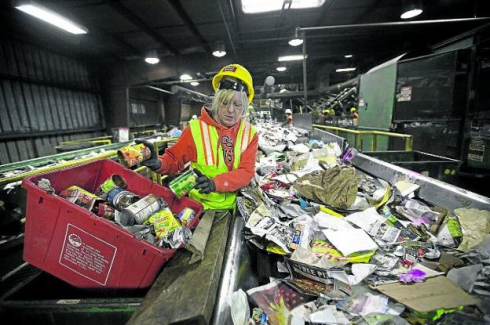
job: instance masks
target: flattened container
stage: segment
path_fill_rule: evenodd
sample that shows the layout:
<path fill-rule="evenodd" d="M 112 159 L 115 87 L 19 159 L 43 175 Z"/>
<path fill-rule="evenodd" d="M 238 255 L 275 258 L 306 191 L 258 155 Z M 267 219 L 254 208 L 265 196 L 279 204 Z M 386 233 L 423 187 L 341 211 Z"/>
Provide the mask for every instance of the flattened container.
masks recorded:
<path fill-rule="evenodd" d="M 111 160 L 99 160 L 87 164 L 25 178 L 22 185 L 27 191 L 26 221 L 24 255 L 24 260 L 45 271 L 77 287 L 88 288 L 136 289 L 150 287 L 164 264 L 175 254 L 176 250 L 160 248 L 137 238 L 122 228 L 56 195 L 46 193 L 36 185 L 41 178 L 49 179 L 56 193 L 72 185 L 76 185 L 94 193 L 103 182 L 114 174 L 120 175 L 127 180 L 127 189 L 141 197 L 151 193 L 164 199 L 172 211 L 176 215 L 186 207 L 191 208 L 196 214 L 188 228 L 196 228 L 203 209 L 202 205 L 188 198 L 179 199 L 167 188 L 161 186 Z"/>

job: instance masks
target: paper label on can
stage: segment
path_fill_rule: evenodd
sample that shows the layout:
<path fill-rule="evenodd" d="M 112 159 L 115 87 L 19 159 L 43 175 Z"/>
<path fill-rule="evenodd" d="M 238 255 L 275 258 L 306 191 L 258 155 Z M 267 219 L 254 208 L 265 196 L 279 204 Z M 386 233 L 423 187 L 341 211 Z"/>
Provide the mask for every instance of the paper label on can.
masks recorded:
<path fill-rule="evenodd" d="M 60 264 L 80 275 L 101 285 L 105 286 L 109 277 L 116 254 L 117 248 L 109 243 L 91 234 L 72 224 L 68 223 L 66 230 L 65 237 L 59 260 Z"/>

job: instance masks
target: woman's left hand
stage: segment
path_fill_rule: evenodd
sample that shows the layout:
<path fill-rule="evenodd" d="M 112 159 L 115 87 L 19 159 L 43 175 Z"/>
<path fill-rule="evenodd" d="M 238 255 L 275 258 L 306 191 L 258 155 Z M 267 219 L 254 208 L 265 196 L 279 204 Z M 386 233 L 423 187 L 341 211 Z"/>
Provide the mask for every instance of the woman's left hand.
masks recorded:
<path fill-rule="evenodd" d="M 196 181 L 197 181 L 195 188 L 199 190 L 199 192 L 204 194 L 208 194 L 215 191 L 216 187 L 214 181 L 206 176 L 202 174 L 203 173 L 196 169 L 194 169 L 195 174 L 196 173 L 198 177 Z"/>

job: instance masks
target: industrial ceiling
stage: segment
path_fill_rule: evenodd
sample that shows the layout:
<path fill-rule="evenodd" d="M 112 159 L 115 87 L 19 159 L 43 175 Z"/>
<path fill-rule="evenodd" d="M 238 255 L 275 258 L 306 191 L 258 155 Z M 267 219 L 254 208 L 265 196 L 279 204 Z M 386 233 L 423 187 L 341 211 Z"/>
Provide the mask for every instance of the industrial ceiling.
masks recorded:
<path fill-rule="evenodd" d="M 246 66 L 254 77 L 256 83 L 263 83 L 265 76 L 272 75 L 281 83 L 302 82 L 302 61 L 286 62 L 287 71 L 277 72 L 278 56 L 289 54 L 301 54 L 302 46 L 293 47 L 288 44 L 297 27 L 331 26 L 393 22 L 401 22 L 402 0 L 325 0 L 321 7 L 313 9 L 287 9 L 290 0 L 285 0 L 282 10 L 267 13 L 247 14 L 243 12 L 241 0 L 70 0 L 47 0 L 38 2 L 88 28 L 89 32 L 84 35 L 72 35 L 14 9 L 16 1 L 8 0 L 0 4 L 1 34 L 29 42 L 65 54 L 102 64 L 142 60 L 148 51 L 156 50 L 162 63 L 171 58 L 182 58 L 182 63 L 189 59 L 200 62 L 203 70 L 190 72 L 206 78 L 226 63 L 236 62 Z M 330 74 L 330 83 L 344 81 L 402 53 L 411 52 L 424 53 L 428 48 L 445 40 L 490 22 L 486 20 L 464 20 L 473 18 L 489 16 L 488 0 L 425 0 L 423 14 L 408 21 L 417 21 L 461 19 L 457 22 L 432 22 L 416 25 L 412 24 L 372 26 L 366 26 L 361 28 L 339 27 L 306 32 L 307 69 L 310 80 L 315 80 L 317 73 Z M 225 41 L 227 56 L 217 59 L 211 53 L 216 41 Z M 336 68 L 357 67 L 352 73 L 335 73 Z M 350 54 L 351 58 L 343 57 Z"/>

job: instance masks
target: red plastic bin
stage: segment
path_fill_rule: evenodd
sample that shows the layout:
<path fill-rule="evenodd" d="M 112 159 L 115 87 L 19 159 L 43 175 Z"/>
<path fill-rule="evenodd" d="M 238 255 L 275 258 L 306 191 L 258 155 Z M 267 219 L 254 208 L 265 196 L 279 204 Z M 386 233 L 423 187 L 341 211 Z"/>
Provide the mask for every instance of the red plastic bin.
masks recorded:
<path fill-rule="evenodd" d="M 141 197 L 151 193 L 164 199 L 174 214 L 178 214 L 183 208 L 189 207 L 195 211 L 196 215 L 189 226 L 194 229 L 199 222 L 199 218 L 203 210 L 202 205 L 188 198 L 178 199 L 169 189 L 159 185 L 113 161 L 105 159 L 74 167 L 28 177 L 21 184 L 27 191 L 25 241 L 23 256 L 24 260 L 45 271 L 77 287 L 88 288 L 136 289 L 150 287 L 164 264 L 175 254 L 176 250 L 160 248 L 137 238 L 122 228 L 56 195 L 49 194 L 37 186 L 38 181 L 43 178 L 49 179 L 56 193 L 72 185 L 77 185 L 94 194 L 97 187 L 114 174 L 118 174 L 125 178 L 128 184 L 127 189 Z"/>

